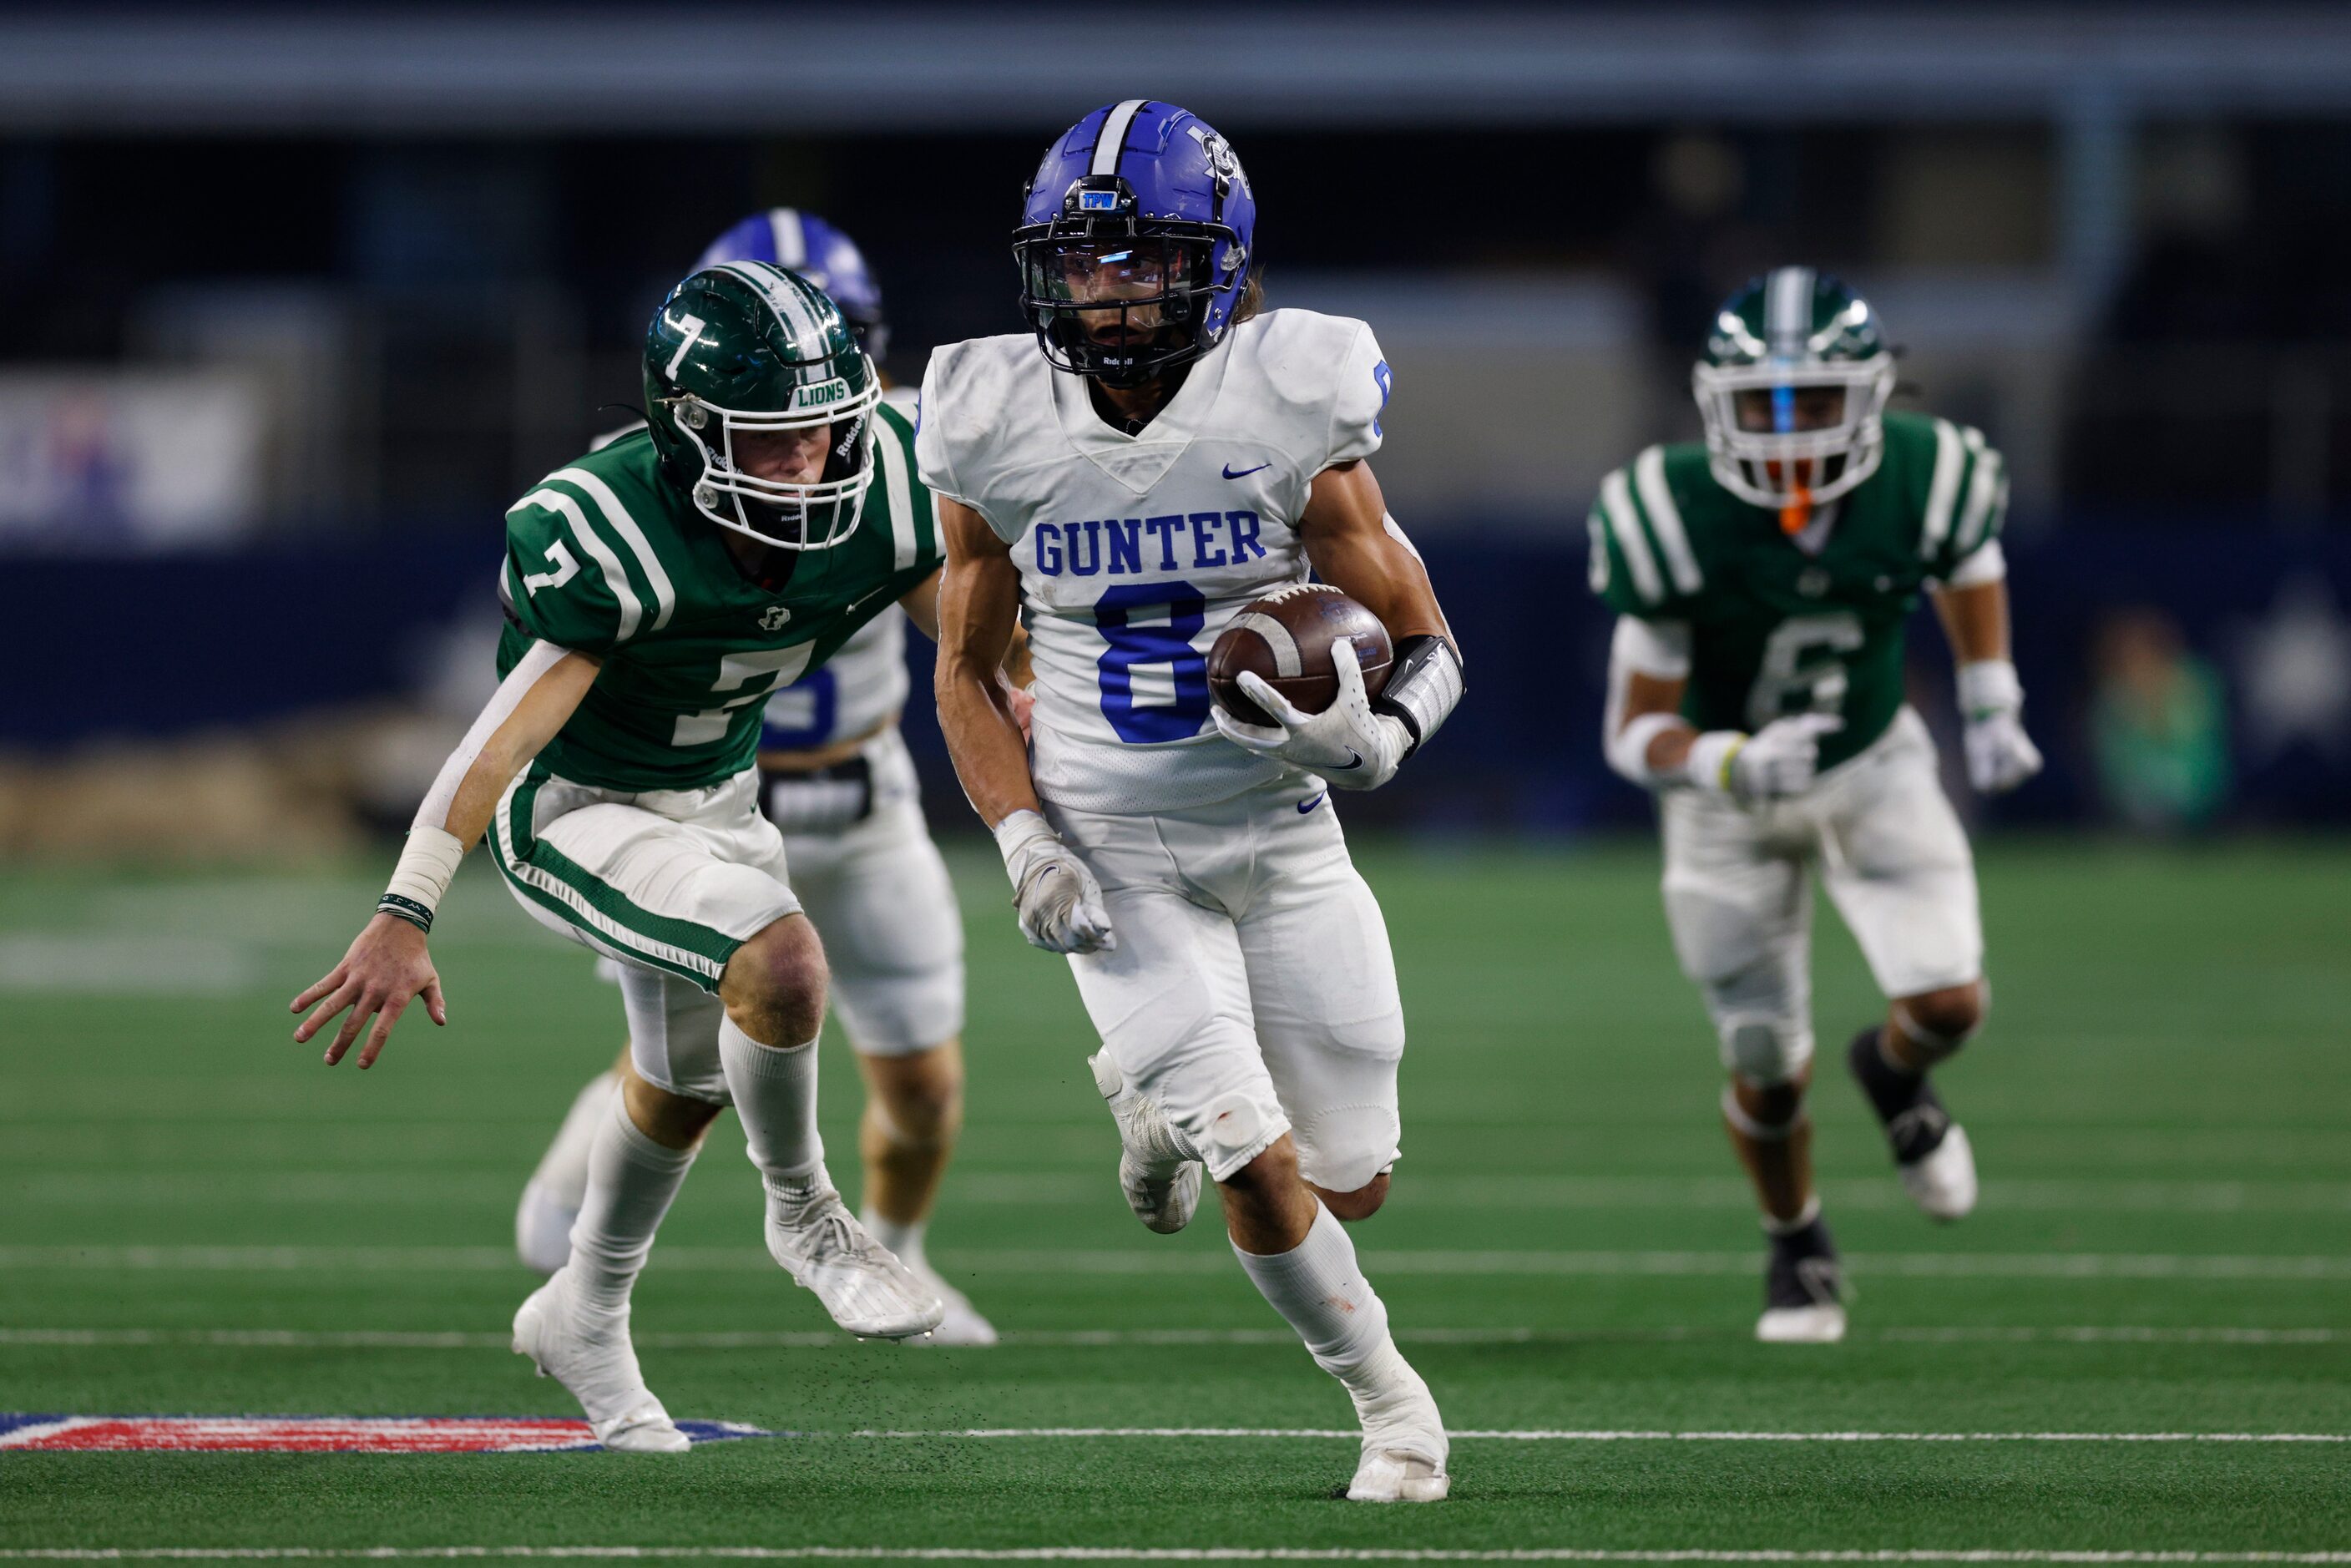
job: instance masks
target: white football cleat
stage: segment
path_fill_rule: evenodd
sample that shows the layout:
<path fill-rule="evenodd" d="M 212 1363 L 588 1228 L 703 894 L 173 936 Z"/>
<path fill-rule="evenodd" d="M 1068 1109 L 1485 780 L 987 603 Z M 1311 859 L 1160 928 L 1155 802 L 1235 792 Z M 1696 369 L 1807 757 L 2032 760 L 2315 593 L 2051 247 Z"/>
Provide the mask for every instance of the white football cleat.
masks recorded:
<path fill-rule="evenodd" d="M 533 1360 L 540 1375 L 558 1379 L 580 1402 L 599 1440 L 610 1450 L 643 1453 L 684 1453 L 691 1444 L 673 1423 L 660 1401 L 646 1389 L 630 1338 L 628 1310 L 606 1315 L 581 1309 L 570 1291 L 569 1275 L 560 1270 L 521 1305 L 513 1321 L 512 1350 Z"/>
<path fill-rule="evenodd" d="M 984 1347 L 998 1344 L 999 1336 L 992 1324 L 975 1308 L 965 1294 L 946 1281 L 928 1263 L 902 1260 L 912 1275 L 937 1296 L 945 1311 L 939 1326 L 926 1337 L 912 1342 L 918 1344 L 954 1347 Z"/>
<path fill-rule="evenodd" d="M 1841 1342 L 1846 1332 L 1845 1288 L 1839 1257 L 1826 1224 L 1819 1218 L 1815 1202 L 1810 1220 L 1797 1229 L 1771 1237 L 1766 1273 L 1766 1308 L 1756 1323 L 1756 1339 L 1766 1343 L 1824 1344 Z"/>
<path fill-rule="evenodd" d="M 800 1285 L 814 1292 L 839 1327 L 858 1337 L 900 1340 L 931 1333 L 941 1325 L 946 1310 L 938 1295 L 865 1229 L 820 1172 L 820 1186 L 808 1197 L 786 1202 L 769 1186 L 766 1236 L 769 1254 Z"/>
<path fill-rule="evenodd" d="M 1155 1103 L 1125 1087 L 1123 1076 L 1105 1049 L 1088 1060 L 1098 1088 L 1108 1104 L 1121 1134 L 1122 1152 L 1118 1168 L 1119 1185 L 1132 1210 L 1146 1228 L 1159 1234 L 1175 1234 L 1186 1227 L 1196 1210 L 1203 1184 L 1204 1168 L 1196 1152 Z"/>
<path fill-rule="evenodd" d="M 590 1152 L 598 1128 L 601 1125 L 616 1087 L 616 1074 L 609 1071 L 593 1079 L 577 1094 L 558 1133 L 525 1187 L 515 1218 L 516 1251 L 525 1266 L 544 1276 L 564 1267 L 570 1251 L 569 1233 L 585 1197 Z"/>
<path fill-rule="evenodd" d="M 1445 1500 L 1450 1489 L 1446 1467 L 1450 1443 L 1428 1386 L 1390 1342 L 1375 1354 L 1358 1375 L 1372 1382 L 1370 1393 L 1350 1392 L 1364 1428 L 1358 1468 L 1344 1495 L 1348 1500 L 1380 1502 L 1426 1502 Z"/>
<path fill-rule="evenodd" d="M 1952 1122 L 1938 1144 L 1921 1159 L 1896 1166 L 1902 1186 L 1919 1208 L 1930 1218 L 1944 1222 L 1958 1220 L 1970 1213 L 1978 1201 L 1979 1185 L 1971 1145 L 1963 1127 Z"/>
<path fill-rule="evenodd" d="M 1769 1307 L 1759 1318 L 1755 1331 L 1757 1341 L 1769 1343 L 1837 1343 L 1844 1338 L 1847 1326 L 1847 1313 L 1842 1304 L 1827 1303 L 1793 1307 Z"/>

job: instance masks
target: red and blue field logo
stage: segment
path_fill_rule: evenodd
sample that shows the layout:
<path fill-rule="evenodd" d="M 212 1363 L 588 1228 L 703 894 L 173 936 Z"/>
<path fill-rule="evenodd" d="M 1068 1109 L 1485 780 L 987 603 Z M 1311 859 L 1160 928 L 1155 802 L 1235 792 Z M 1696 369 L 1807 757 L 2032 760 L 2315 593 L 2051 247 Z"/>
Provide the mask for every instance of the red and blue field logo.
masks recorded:
<path fill-rule="evenodd" d="M 0 1452 L 136 1451 L 442 1453 L 508 1453 L 598 1450 L 601 1447 L 587 1421 L 578 1419 L 496 1416 L 100 1416 L 0 1414 Z M 680 1420 L 676 1427 L 695 1444 L 776 1434 L 737 1423 Z"/>

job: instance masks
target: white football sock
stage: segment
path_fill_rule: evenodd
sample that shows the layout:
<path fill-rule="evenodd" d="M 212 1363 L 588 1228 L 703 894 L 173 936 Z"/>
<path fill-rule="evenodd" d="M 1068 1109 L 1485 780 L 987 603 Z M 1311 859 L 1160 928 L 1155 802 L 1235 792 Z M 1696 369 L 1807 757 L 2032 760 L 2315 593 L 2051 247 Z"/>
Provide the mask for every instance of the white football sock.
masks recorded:
<path fill-rule="evenodd" d="M 617 1074 L 609 1069 L 590 1081 L 578 1093 L 556 1136 L 530 1178 L 556 1203 L 576 1210 L 583 1201 L 588 1180 L 589 1153 L 604 1121 L 604 1111 L 616 1088 Z"/>
<path fill-rule="evenodd" d="M 1391 1343 L 1385 1304 L 1361 1273 L 1351 1238 L 1331 1212 L 1318 1202 L 1315 1219 L 1301 1245 L 1287 1253 L 1259 1256 L 1233 1248 L 1243 1267 L 1264 1297 L 1298 1333 L 1319 1364 L 1356 1393 L 1356 1383 L 1377 1369 L 1368 1364 Z"/>
<path fill-rule="evenodd" d="M 814 1040 L 790 1048 L 775 1048 L 755 1040 L 727 1018 L 719 1026 L 720 1053 L 726 1079 L 747 1137 L 750 1160 L 760 1169 L 771 1193 L 784 1199 L 801 1196 L 823 1178 L 823 1147 L 816 1121 L 818 1063 Z"/>
<path fill-rule="evenodd" d="M 655 1232 L 695 1160 L 698 1147 L 674 1151 L 654 1142 L 632 1123 L 622 1095 L 614 1094 L 589 1154 L 586 1193 L 572 1234 L 569 1271 L 579 1300 L 590 1307 L 607 1312 L 623 1310 L 652 1247 Z"/>
<path fill-rule="evenodd" d="M 868 1206 L 861 1213 L 861 1221 L 874 1239 L 911 1268 L 920 1269 L 927 1267 L 924 1243 L 928 1222 L 922 1220 L 902 1223 L 885 1218 Z"/>

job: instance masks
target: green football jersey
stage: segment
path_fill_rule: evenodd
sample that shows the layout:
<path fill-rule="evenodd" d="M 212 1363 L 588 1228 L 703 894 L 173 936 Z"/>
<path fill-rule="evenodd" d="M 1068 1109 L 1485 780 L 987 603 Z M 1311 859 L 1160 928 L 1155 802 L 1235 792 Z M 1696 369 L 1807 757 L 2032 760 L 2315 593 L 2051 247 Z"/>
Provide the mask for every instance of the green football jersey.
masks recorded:
<path fill-rule="evenodd" d="M 1788 713 L 1823 712 L 1842 716 L 1844 727 L 1822 738 L 1819 762 L 1827 768 L 1854 756 L 1884 733 L 1904 703 L 1904 630 L 1925 584 L 1947 578 L 1961 560 L 1999 534 L 2008 495 L 2001 460 L 1979 432 L 1936 418 L 1891 412 L 1884 417 L 1885 448 L 1877 472 L 1839 500 L 1816 553 L 1783 533 L 1775 513 L 1738 499 L 1716 481 L 1701 444 L 1653 446 L 1605 478 L 1590 517 L 1592 587 L 1617 612 L 1689 626 L 1692 666 L 1681 712 L 1698 728 L 1753 731 Z"/>
<path fill-rule="evenodd" d="M 763 705 L 769 693 L 824 664 L 853 632 L 924 580 L 943 560 L 931 496 L 914 476 L 912 424 L 894 408 L 876 411 L 875 474 L 854 531 L 836 547 L 799 554 L 781 588 L 764 588 L 739 567 L 721 529 L 659 476 L 654 444 L 640 430 L 548 476 L 508 511 L 501 596 L 509 612 L 497 659 L 502 678 L 536 639 L 601 657 L 603 665 L 583 701 L 538 759 L 558 776 L 600 788 L 629 791 L 706 788 L 754 765 Z"/>

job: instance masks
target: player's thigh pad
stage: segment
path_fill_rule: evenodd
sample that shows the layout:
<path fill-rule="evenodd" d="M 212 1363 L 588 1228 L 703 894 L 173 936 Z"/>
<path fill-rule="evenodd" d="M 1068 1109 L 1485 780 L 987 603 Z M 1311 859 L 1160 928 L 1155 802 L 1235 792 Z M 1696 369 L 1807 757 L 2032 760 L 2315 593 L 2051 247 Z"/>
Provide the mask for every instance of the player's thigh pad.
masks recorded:
<path fill-rule="evenodd" d="M 1682 971 L 1698 987 L 1716 1028 L 1724 1068 L 1761 1085 L 1782 1082 L 1800 1073 L 1813 1053 L 1809 1002 L 1810 894 L 1802 857 L 1778 831 L 1779 824 L 1719 800 L 1680 790 L 1663 797 L 1661 807 L 1665 862 L 1662 896 Z"/>
<path fill-rule="evenodd" d="M 1860 946 L 1882 993 L 1895 998 L 1970 983 L 1982 974 L 1983 946 L 1977 883 L 1966 834 L 1940 783 L 1938 758 L 1922 719 L 1906 708 L 1886 737 L 1826 780 L 1821 823 L 1823 883 Z"/>
<path fill-rule="evenodd" d="M 1238 925 L 1259 1042 L 1292 1128 L 1302 1176 L 1328 1191 L 1357 1190 L 1392 1166 L 1399 1155 L 1398 1066 L 1405 1043 L 1405 1023 L 1387 929 L 1376 898 L 1352 863 L 1332 808 L 1301 815 L 1291 801 L 1275 799 L 1259 816 L 1258 885 Z"/>
<path fill-rule="evenodd" d="M 717 998 L 689 980 L 632 963 L 620 965 L 620 984 L 629 1025 L 632 1064 L 639 1076 L 671 1093 L 720 1104 L 732 1103 L 719 1053 L 718 1034 L 725 1009 Z"/>
<path fill-rule="evenodd" d="M 756 778 L 747 772 L 710 789 L 619 796 L 548 777 L 533 768 L 502 799 L 491 831 L 493 852 L 511 891 L 541 923 L 612 957 L 681 977 L 715 994 L 727 961 L 745 940 L 800 907 L 785 881 L 783 841 L 757 810 Z"/>
<path fill-rule="evenodd" d="M 1070 963 L 1090 1018 L 1126 1084 L 1151 1098 L 1199 1150 L 1211 1176 L 1223 1181 L 1290 1131 L 1290 1123 L 1258 1046 L 1247 971 L 1232 916 L 1203 901 L 1179 873 L 1154 819 L 1107 816 L 1048 808 L 1054 827 L 1097 876 L 1118 946 L 1108 951 L 1071 956 Z"/>
<path fill-rule="evenodd" d="M 909 1055 L 935 1047 L 961 1034 L 965 1017 L 964 939 L 956 894 L 946 863 L 928 834 L 918 803 L 909 799 L 880 807 L 872 817 L 838 835 L 786 838 L 794 886 L 823 940 L 831 976 L 831 1000 L 853 1047 L 863 1055 Z"/>

